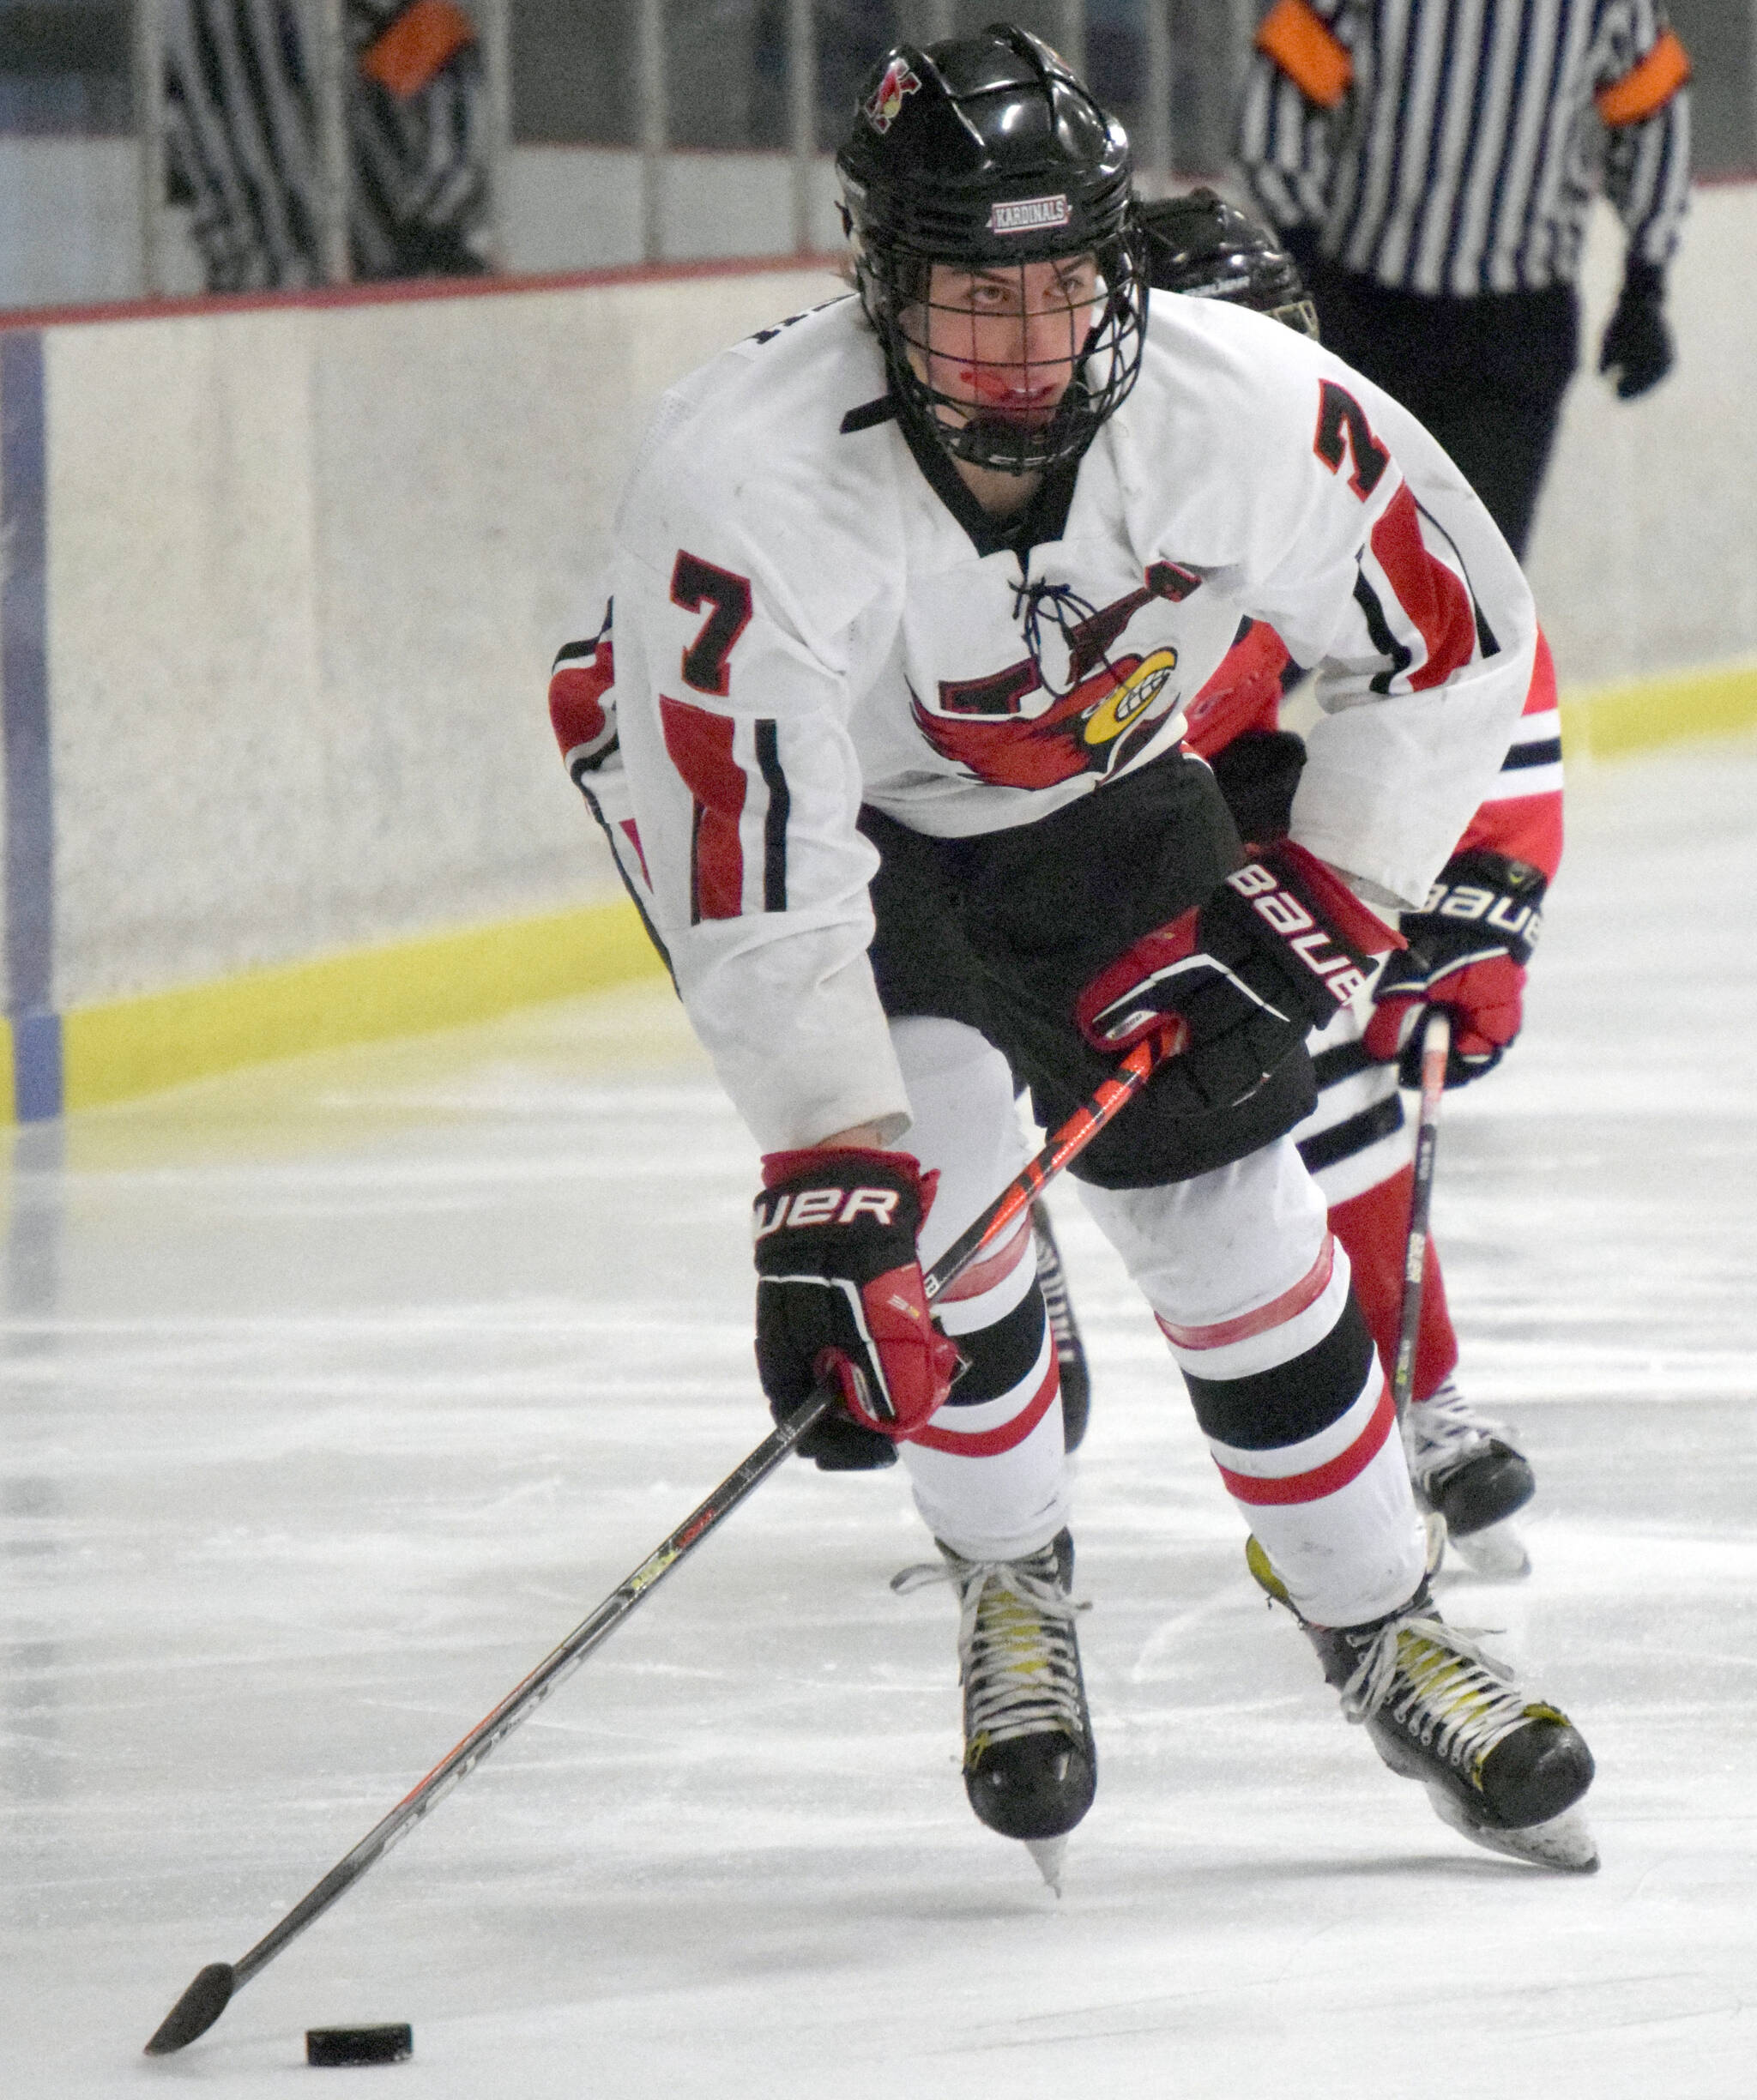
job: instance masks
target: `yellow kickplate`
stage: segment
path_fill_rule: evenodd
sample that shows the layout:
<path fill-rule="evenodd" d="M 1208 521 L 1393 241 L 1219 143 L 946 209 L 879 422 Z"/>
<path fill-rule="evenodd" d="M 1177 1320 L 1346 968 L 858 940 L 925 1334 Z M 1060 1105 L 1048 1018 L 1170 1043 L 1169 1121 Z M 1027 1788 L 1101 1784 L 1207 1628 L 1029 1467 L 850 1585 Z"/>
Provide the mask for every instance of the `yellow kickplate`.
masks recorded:
<path fill-rule="evenodd" d="M 1564 759 L 1614 757 L 1689 739 L 1737 733 L 1757 727 L 1757 662 L 1645 678 L 1637 681 L 1564 692 L 1561 701 Z"/>
<path fill-rule="evenodd" d="M 69 1011 L 63 1017 L 64 1100 L 68 1111 L 122 1101 L 260 1061 L 469 1023 L 545 1000 L 577 996 L 661 970 L 634 908 L 621 900 L 534 918 L 446 932 Z"/>

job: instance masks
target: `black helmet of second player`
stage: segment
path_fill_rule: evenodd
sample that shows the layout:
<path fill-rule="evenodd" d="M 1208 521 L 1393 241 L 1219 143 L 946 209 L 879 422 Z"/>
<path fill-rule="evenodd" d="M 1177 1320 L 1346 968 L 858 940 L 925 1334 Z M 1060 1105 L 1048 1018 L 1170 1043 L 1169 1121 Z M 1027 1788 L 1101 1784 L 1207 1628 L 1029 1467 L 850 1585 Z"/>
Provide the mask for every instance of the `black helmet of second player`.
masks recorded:
<path fill-rule="evenodd" d="M 1142 204 L 1138 208 L 1148 279 L 1153 289 L 1227 300 L 1267 314 L 1316 340 L 1319 332 L 1316 314 L 1295 262 L 1270 230 L 1224 201 L 1213 190 L 1203 187 L 1182 196 Z"/>
<path fill-rule="evenodd" d="M 989 469 L 1026 474 L 1078 457 L 1134 384 L 1141 359 L 1146 293 L 1132 219 L 1132 165 L 1126 136 L 1055 53 L 1028 32 L 997 24 L 977 36 L 891 49 L 866 81 L 837 167 L 861 299 L 883 346 L 893 391 L 906 418 L 954 456 Z M 1066 309 L 1081 338 L 1072 346 L 1074 376 L 1049 415 L 1019 416 L 961 400 L 929 384 L 927 350 L 936 264 L 990 277 L 1018 268 L 1020 303 L 1029 265 L 1087 256 L 1096 262 L 1095 295 Z"/>

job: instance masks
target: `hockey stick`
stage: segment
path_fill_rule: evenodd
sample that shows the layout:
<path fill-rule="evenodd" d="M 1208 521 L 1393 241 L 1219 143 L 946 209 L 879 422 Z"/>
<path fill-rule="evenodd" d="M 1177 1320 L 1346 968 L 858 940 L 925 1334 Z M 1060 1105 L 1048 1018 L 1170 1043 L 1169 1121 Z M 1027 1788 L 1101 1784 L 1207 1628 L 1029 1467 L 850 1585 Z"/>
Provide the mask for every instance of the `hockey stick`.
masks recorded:
<path fill-rule="evenodd" d="M 838 1401 L 833 1390 L 821 1386 L 804 1407 L 780 1424 L 575 1630 L 474 1729 L 238 1963 L 209 1964 L 199 1972 L 145 2047 L 150 2056 L 172 2054 L 195 2040 L 219 2019 L 233 1994 L 358 1880 L 563 1683 L 664 1578 L 739 1506 Z M 931 1302 L 985 1250 L 999 1243 L 1048 1181 L 1081 1151 L 1182 1044 L 1181 1023 L 1138 1045 L 925 1275 L 926 1294 Z"/>
<path fill-rule="evenodd" d="M 1399 1421 L 1410 1406 L 1423 1299 L 1425 1268 L 1440 1113 L 1451 1041 L 1451 1020 L 1442 1010 L 1428 1009 L 1422 1022 L 1421 1094 L 1397 1355 L 1392 1377 L 1392 1400 Z"/>

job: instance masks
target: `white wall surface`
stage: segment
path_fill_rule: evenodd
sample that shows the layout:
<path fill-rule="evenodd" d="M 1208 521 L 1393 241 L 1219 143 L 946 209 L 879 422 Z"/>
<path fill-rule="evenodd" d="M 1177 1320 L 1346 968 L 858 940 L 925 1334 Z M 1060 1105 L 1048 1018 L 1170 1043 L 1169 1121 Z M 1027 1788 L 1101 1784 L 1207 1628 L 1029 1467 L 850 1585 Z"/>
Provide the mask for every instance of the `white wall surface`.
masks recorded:
<path fill-rule="evenodd" d="M 543 697 L 552 651 L 578 629 L 611 506 L 653 401 L 667 384 L 745 333 L 836 292 L 822 274 L 782 271 L 568 291 L 135 321 L 51 329 L 48 341 L 50 661 L 57 842 L 57 1005 L 68 1007 L 420 929 L 566 903 L 611 883 L 548 731 Z"/>

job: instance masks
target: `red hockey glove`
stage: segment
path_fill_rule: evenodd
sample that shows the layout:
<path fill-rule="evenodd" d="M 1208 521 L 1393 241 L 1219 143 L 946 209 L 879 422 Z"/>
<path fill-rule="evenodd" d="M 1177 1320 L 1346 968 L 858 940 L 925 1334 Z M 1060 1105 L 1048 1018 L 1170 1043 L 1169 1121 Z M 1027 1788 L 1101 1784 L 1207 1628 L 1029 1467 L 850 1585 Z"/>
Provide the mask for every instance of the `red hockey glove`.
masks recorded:
<path fill-rule="evenodd" d="M 1245 1099 L 1286 1059 L 1312 1027 L 1326 1023 L 1369 981 L 1372 956 L 1403 944 L 1323 862 L 1289 839 L 1253 851 L 1253 858 L 1224 881 L 1206 902 L 1146 935 L 1091 981 L 1077 1002 L 1076 1018 L 1088 1041 L 1108 1053 L 1125 1051 L 1176 1015 L 1186 1023 L 1186 1043 L 1177 1064 L 1206 1107 L 1220 1107 Z"/>
<path fill-rule="evenodd" d="M 1453 1033 L 1445 1084 L 1455 1088 L 1493 1068 L 1520 1029 L 1525 969 L 1538 938 L 1546 878 L 1538 868 L 1487 849 L 1472 849 L 1449 860 L 1419 913 L 1404 913 L 1400 923 L 1409 946 L 1388 962 L 1374 993 L 1374 1010 L 1365 1029 L 1365 1047 L 1379 1062 L 1398 1061 L 1402 1084 L 1420 1084 L 1419 1013 L 1432 1005 L 1448 1010 Z"/>
<path fill-rule="evenodd" d="M 755 1204 L 755 1258 L 758 1278 L 756 1347 L 760 1379 L 777 1421 L 788 1418 L 826 1379 L 838 1385 L 848 1416 L 827 1416 L 798 1447 L 828 1470 L 888 1463 L 891 1452 L 873 1453 L 874 1437 L 901 1441 L 925 1426 L 945 1400 L 960 1362 L 957 1349 L 932 1322 L 915 1240 L 939 1180 L 907 1154 L 854 1148 L 814 1148 L 764 1156 L 764 1192 Z"/>

